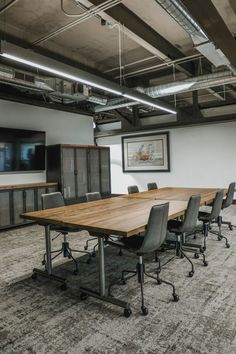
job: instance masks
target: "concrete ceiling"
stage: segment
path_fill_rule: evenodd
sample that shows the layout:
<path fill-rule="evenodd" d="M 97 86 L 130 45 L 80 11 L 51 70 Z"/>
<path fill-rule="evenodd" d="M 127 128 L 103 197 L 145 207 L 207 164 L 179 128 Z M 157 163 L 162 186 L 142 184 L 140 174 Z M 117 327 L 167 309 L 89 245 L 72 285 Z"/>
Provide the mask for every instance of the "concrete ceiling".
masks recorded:
<path fill-rule="evenodd" d="M 95 70 L 113 80 L 118 79 L 119 71 L 119 41 L 118 28 L 107 25 L 101 26 L 101 18 L 93 17 L 59 34 L 48 40 L 35 44 L 38 40 L 77 19 L 77 17 L 67 17 L 61 9 L 61 0 L 18 0 L 3 13 L 0 13 L 0 31 L 3 40 L 8 34 L 17 41 L 23 41 L 29 49 L 40 48 L 72 60 L 76 63 L 81 64 L 90 70 Z M 196 54 L 197 52 L 189 35 L 155 0 L 123 0 L 122 5 L 116 5 L 113 9 L 127 9 L 127 20 L 133 16 L 142 20 L 141 24 L 146 32 L 141 41 L 136 39 L 133 32 L 121 31 L 121 57 L 124 75 L 144 69 L 148 69 L 155 65 L 159 65 L 166 61 L 153 54 L 153 47 L 158 51 L 161 41 L 165 41 L 162 47 L 162 52 L 166 57 L 175 58 L 182 58 Z M 124 83 L 130 86 L 143 85 L 143 86 L 161 84 L 173 81 L 173 79 L 182 80 L 194 74 L 197 64 L 201 64 L 201 70 L 204 59 L 190 62 L 176 66 L 175 78 L 172 72 L 172 67 L 165 70 L 150 71 L 150 74 L 128 76 Z M 231 33 L 236 35 L 236 0 L 208 0 L 213 3 Z M 231 94 L 225 95 L 223 86 L 218 89 L 219 94 L 214 95 L 214 91 L 210 92 L 205 90 L 199 91 L 199 103 L 220 101 L 228 95 L 235 96 L 234 87 L 226 88 Z M 64 8 L 68 13 L 81 14 L 84 10 L 77 6 L 75 0 L 63 0 Z M 177 101 L 192 104 L 192 93 L 179 94 Z M 116 20 L 108 12 L 99 15 L 115 24 Z M 100 0 L 80 0 L 88 6 L 103 2 Z M 212 65 L 206 60 L 202 71 L 208 72 L 212 70 Z M 156 42 L 152 40 L 150 48 L 144 43 L 154 36 L 158 36 Z M 0 0 L 0 5 L 7 4 L 10 0 L 4 2 Z M 168 101 L 173 101 L 173 95 Z M 135 61 L 139 63 L 132 65 Z M 163 51 L 166 46 L 166 52 Z"/>

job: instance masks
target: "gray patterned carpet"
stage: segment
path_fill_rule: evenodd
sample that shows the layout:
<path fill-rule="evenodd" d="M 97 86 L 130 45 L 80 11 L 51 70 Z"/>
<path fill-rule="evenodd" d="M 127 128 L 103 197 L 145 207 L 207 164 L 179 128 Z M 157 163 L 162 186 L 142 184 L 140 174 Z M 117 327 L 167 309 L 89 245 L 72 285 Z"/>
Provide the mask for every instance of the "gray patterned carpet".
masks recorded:
<path fill-rule="evenodd" d="M 79 283 L 98 288 L 97 258 L 93 259 L 92 264 L 86 265 L 84 255 L 80 259 L 80 274 L 76 276 L 72 275 L 73 263 L 62 258 L 56 260 L 55 273 L 68 277 L 70 288 L 66 291 L 61 291 L 59 285 L 42 278 L 35 281 L 31 279 L 32 267 L 40 267 L 44 246 L 43 228 L 34 225 L 1 233 L 0 290 L 0 354 L 25 354 L 34 353 L 41 354 L 62 353 L 66 354 L 101 353 L 109 353 L 188 354 L 193 353 L 236 354 L 236 229 L 231 232 L 226 229 L 231 245 L 230 249 L 225 249 L 223 241 L 219 242 L 211 235 L 208 241 L 208 267 L 203 267 L 200 260 L 194 260 L 196 273 L 192 279 L 187 277 L 189 266 L 184 259 L 175 259 L 163 269 L 162 277 L 175 283 L 180 299 L 177 304 L 172 301 L 171 290 L 163 285 L 158 285 L 150 279 L 145 280 L 145 293 L 146 305 L 149 309 L 149 316 L 143 317 L 140 313 L 140 293 L 136 279 L 131 279 L 127 285 L 114 287 L 114 295 L 122 299 L 128 299 L 132 306 L 133 315 L 129 318 L 123 318 L 123 310 L 90 297 L 82 302 L 79 297 Z M 116 250 L 107 247 L 105 252 L 108 281 L 119 276 L 119 269 L 135 267 L 136 259 L 129 254 L 119 257 Z M 72 235 L 69 239 L 74 248 L 83 248 L 87 236 L 86 232 L 77 235 Z M 230 218 L 236 226 L 236 206 L 227 209 L 226 218 Z M 153 268 L 152 259 L 147 259 L 147 268 Z M 60 245 L 60 240 L 53 241 L 54 248 Z M 170 256 L 170 253 L 160 255 L 165 259 Z"/>

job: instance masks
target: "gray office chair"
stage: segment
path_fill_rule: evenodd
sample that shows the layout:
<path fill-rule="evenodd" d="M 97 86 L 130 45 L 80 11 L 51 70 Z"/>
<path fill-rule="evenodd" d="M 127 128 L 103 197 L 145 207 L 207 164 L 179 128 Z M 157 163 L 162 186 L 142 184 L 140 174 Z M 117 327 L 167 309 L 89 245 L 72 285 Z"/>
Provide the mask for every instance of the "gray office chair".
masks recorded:
<path fill-rule="evenodd" d="M 92 192 L 88 193 L 85 193 L 87 202 L 99 200 L 103 199 L 101 197 L 101 196 L 100 192 Z M 86 245 L 84 247 L 85 250 L 87 250 L 89 245 L 89 242 L 92 241 L 97 240 L 97 237 L 93 237 L 89 238 L 86 242 Z M 96 255 L 96 247 L 98 246 L 98 242 L 94 245 L 92 255 L 94 258 Z"/>
<path fill-rule="evenodd" d="M 227 208 L 232 205 L 234 198 L 235 186 L 235 182 L 231 182 L 228 188 L 227 194 L 225 199 L 223 199 L 221 210 L 223 210 Z M 221 226 L 224 225 L 228 225 L 228 226 L 231 231 L 233 230 L 233 226 L 231 222 L 225 221 L 223 221 L 223 219 L 221 215 L 219 215 L 217 219 L 215 221 L 217 224 L 219 228 L 219 233 L 221 236 Z"/>
<path fill-rule="evenodd" d="M 131 185 L 133 186 L 128 186 L 128 194 L 138 193 L 139 191 L 139 189 L 137 185 Z"/>
<path fill-rule="evenodd" d="M 225 244 L 228 249 L 230 246 L 228 239 L 219 232 L 215 233 L 214 231 L 209 230 L 211 223 L 215 221 L 220 215 L 221 210 L 223 201 L 223 197 L 224 193 L 222 189 L 221 191 L 217 192 L 217 193 L 212 204 L 212 207 L 210 212 L 204 211 L 200 211 L 199 214 L 198 218 L 203 224 L 204 241 L 204 245 L 203 249 L 206 250 L 206 240 L 209 232 L 210 232 L 217 235 L 219 241 L 223 239 L 225 239 Z"/>
<path fill-rule="evenodd" d="M 136 266 L 136 270 L 123 270 L 122 273 L 121 279 L 122 284 L 126 284 L 126 280 L 136 275 L 138 276 L 138 282 L 140 283 L 141 291 L 141 308 L 143 315 L 148 315 L 148 310 L 144 303 L 144 295 L 143 291 L 144 279 L 144 275 L 145 275 L 153 279 L 159 284 L 164 283 L 172 287 L 173 291 L 173 295 L 174 301 L 178 301 L 179 298 L 175 291 L 175 287 L 172 283 L 165 281 L 160 278 L 160 272 L 161 268 L 160 263 L 157 272 L 156 277 L 151 275 L 146 272 L 144 263 L 143 262 L 143 256 L 150 253 L 157 251 L 164 241 L 166 236 L 167 224 L 168 217 L 169 203 L 165 203 L 165 204 L 153 206 L 150 212 L 147 226 L 144 237 L 134 236 L 125 238 L 115 241 L 108 240 L 107 243 L 112 246 L 124 249 L 135 254 L 139 257 L 139 261 Z M 127 317 L 129 317 L 132 311 L 126 309 L 123 314 Z M 109 289 L 109 295 L 111 291 L 111 287 L 118 283 L 116 282 L 110 284 Z M 126 278 L 124 275 L 127 274 L 132 274 Z"/>
<path fill-rule="evenodd" d="M 80 250 L 71 249 L 67 240 L 67 237 L 68 233 L 81 231 L 82 230 L 76 227 L 63 227 L 56 225 L 50 225 L 50 230 L 55 231 L 58 233 L 53 239 L 57 238 L 60 234 L 62 234 L 64 238 L 61 249 L 57 250 L 51 252 L 51 254 L 56 254 L 52 259 L 52 260 L 56 258 L 61 254 L 65 257 L 72 259 L 75 264 L 75 268 L 74 273 L 75 275 L 78 274 L 78 263 L 74 257 L 73 258 L 72 252 L 77 252 L 87 254 L 89 257 L 87 261 L 88 265 L 91 261 L 91 254 L 88 252 Z M 48 209 L 60 207 L 65 206 L 64 198 L 63 197 L 61 193 L 62 192 L 52 192 L 54 193 L 43 194 L 41 195 L 42 201 L 42 209 Z M 43 265 L 47 264 L 46 263 L 46 254 L 44 254 L 44 258 L 42 262 Z"/>
<path fill-rule="evenodd" d="M 147 184 L 148 190 L 148 191 L 158 189 L 158 187 L 156 183 L 157 182 L 151 182 Z"/>
<path fill-rule="evenodd" d="M 195 254 L 195 258 L 199 258 L 199 254 L 201 254 L 203 258 L 203 262 L 204 266 L 208 266 L 208 262 L 206 261 L 204 253 L 198 253 L 198 249 L 202 250 L 202 246 L 194 244 L 186 243 L 185 241 L 186 233 L 194 233 L 196 226 L 198 218 L 201 196 L 199 195 L 194 195 L 189 198 L 188 204 L 183 220 L 172 220 L 168 221 L 167 227 L 169 232 L 176 234 L 176 240 L 174 241 L 176 245 L 176 254 L 186 258 L 191 265 L 191 271 L 189 271 L 189 277 L 192 277 L 194 273 L 194 267 L 193 263 L 186 254 L 185 252 L 191 252 Z M 168 236 L 167 241 L 168 243 Z"/>

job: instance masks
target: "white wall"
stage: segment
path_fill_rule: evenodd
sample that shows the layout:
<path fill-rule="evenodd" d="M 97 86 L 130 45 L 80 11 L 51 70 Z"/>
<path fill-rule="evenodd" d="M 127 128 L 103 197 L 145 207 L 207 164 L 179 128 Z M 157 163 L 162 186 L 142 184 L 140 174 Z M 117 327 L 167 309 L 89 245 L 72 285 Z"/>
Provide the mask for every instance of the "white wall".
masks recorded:
<path fill-rule="evenodd" d="M 159 187 L 171 186 L 188 187 L 227 187 L 229 183 L 236 180 L 236 122 L 215 124 L 200 126 L 169 129 L 170 137 L 170 162 L 171 172 L 123 173 L 122 166 L 121 136 L 109 137 L 98 139 L 98 145 L 110 145 L 111 153 L 111 167 L 112 193 L 127 193 L 127 186 L 135 184 L 139 186 L 140 191 L 147 189 L 147 182 L 156 181 Z"/>
<path fill-rule="evenodd" d="M 46 141 L 47 145 L 64 143 L 71 144 L 93 144 L 93 121 L 92 117 L 61 111 L 12 102 L 8 101 L 0 100 L 0 127 L 4 127 L 13 128 L 46 131 Z M 34 172 L 36 173 L 0 173 L 0 185 L 5 185 L 27 183 L 46 182 L 46 175 L 45 171 L 40 173 Z"/>

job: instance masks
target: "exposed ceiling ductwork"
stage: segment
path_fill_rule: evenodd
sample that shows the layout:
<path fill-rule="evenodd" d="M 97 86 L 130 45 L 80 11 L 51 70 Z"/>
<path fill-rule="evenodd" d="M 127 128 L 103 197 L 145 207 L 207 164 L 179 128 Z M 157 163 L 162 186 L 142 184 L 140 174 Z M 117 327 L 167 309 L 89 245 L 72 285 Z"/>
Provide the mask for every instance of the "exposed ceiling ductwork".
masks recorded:
<path fill-rule="evenodd" d="M 155 98 L 168 96 L 173 94 L 186 92 L 191 91 L 206 89 L 213 87 L 222 86 L 229 84 L 236 84 L 236 76 L 233 76 L 231 71 L 224 71 L 211 74 L 195 77 L 181 81 L 176 81 L 172 83 L 150 87 L 145 89 L 141 88 L 136 89 L 142 92 L 151 97 Z M 95 106 L 95 112 L 102 112 L 114 109 L 137 105 L 137 102 L 128 102 L 128 100 L 120 99 L 114 99 L 109 101 L 105 107 Z"/>
<path fill-rule="evenodd" d="M 221 50 L 221 49 L 216 47 L 214 43 L 208 38 L 208 36 L 191 15 L 185 8 L 180 1 L 176 0 L 154 0 L 184 29 L 191 37 L 194 45 L 197 50 L 204 56 L 216 67 L 224 65 L 228 67 L 235 75 L 236 73 L 236 68 L 231 64 L 229 60 Z"/>

